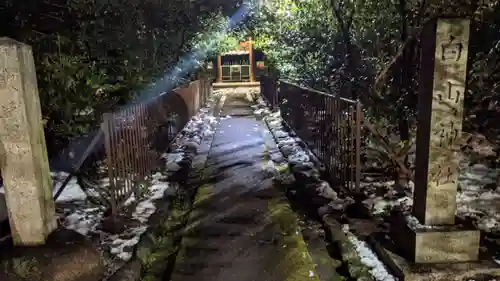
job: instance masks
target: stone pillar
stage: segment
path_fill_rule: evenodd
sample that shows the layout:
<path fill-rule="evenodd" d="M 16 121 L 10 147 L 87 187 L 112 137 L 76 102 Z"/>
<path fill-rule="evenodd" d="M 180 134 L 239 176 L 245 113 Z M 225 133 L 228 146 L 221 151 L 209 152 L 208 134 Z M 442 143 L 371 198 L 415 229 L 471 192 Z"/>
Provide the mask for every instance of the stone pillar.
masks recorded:
<path fill-rule="evenodd" d="M 4 182 L 6 199 L 10 224 L 14 243 L 18 245 L 35 245 L 44 244 L 47 236 L 57 227 L 54 203 L 52 197 L 52 184 L 49 167 L 38 92 L 34 62 L 31 47 L 7 38 L 0 38 L 0 142 L 4 149 L 4 160 L 1 168 Z"/>
<path fill-rule="evenodd" d="M 251 37 L 248 42 L 249 59 L 250 69 L 250 82 L 255 82 L 255 67 L 253 43 Z"/>
<path fill-rule="evenodd" d="M 420 232 L 418 227 L 413 229 L 416 233 L 416 244 L 414 245 L 415 261 L 428 263 L 452 261 L 469 261 L 478 259 L 479 243 L 479 231 L 472 229 L 464 229 L 455 225 L 456 203 L 459 169 L 459 141 L 462 129 L 463 108 L 467 71 L 468 46 L 470 22 L 468 19 L 438 19 L 428 24 L 423 34 L 422 47 L 421 77 L 419 98 L 418 125 L 416 148 L 416 163 L 413 214 L 424 227 L 432 231 Z"/>
<path fill-rule="evenodd" d="M 217 76 L 216 81 L 217 83 L 221 83 L 222 81 L 222 57 L 223 56 L 219 55 L 217 57 Z"/>
<path fill-rule="evenodd" d="M 428 225 L 451 225 L 455 223 L 457 183 L 459 170 L 457 153 L 459 149 L 459 141 L 462 129 L 463 107 L 467 69 L 469 30 L 469 20 L 464 19 L 446 20 L 441 19 L 430 25 L 424 34 L 422 56 L 421 80 L 419 98 L 417 145 L 415 181 L 416 187 L 414 197 L 414 214 L 421 223 Z"/>

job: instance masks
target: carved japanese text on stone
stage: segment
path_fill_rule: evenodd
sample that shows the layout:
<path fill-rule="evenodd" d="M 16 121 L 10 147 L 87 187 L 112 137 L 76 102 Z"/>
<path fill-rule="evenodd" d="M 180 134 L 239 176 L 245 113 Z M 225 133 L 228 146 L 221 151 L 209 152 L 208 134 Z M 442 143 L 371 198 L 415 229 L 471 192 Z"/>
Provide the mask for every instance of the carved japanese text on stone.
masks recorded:
<path fill-rule="evenodd" d="M 457 155 L 462 128 L 463 109 L 468 49 L 469 21 L 460 19 L 441 19 L 437 21 L 434 81 L 431 119 L 428 184 L 437 188 L 444 185 L 457 184 L 458 172 L 458 160 Z"/>

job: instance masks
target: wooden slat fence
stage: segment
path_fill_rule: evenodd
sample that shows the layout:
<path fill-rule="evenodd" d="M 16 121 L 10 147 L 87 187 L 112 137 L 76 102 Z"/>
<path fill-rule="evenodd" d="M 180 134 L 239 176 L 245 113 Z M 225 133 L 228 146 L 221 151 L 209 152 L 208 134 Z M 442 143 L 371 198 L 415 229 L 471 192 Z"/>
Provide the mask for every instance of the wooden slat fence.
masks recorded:
<path fill-rule="evenodd" d="M 78 160 L 73 168 L 73 172 L 64 180 L 54 197 L 57 199 L 61 194 L 64 188 L 74 176 L 78 175 L 80 185 L 89 196 L 91 200 L 97 204 L 103 204 L 110 208 L 112 215 L 116 215 L 130 195 L 137 190 L 138 186 L 150 180 L 152 173 L 158 168 L 160 155 L 166 151 L 170 144 L 182 130 L 199 108 L 207 103 L 212 92 L 211 83 L 208 79 L 201 79 L 191 83 L 183 93 L 179 92 L 175 89 L 170 92 L 161 94 L 153 99 L 148 101 L 134 103 L 116 112 L 104 114 L 102 124 L 99 130 L 95 135 L 91 136 L 92 140 L 84 152 L 77 156 Z"/>

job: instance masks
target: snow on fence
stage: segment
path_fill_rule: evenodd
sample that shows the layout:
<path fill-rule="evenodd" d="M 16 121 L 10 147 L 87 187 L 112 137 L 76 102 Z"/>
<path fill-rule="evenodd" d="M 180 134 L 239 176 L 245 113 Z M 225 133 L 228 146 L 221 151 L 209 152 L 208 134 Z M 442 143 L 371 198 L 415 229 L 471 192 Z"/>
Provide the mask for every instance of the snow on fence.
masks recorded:
<path fill-rule="evenodd" d="M 103 114 L 103 121 L 99 130 L 96 134 L 87 138 L 88 145 L 83 153 L 74 157 L 78 159 L 74 166 L 72 171 L 58 188 L 54 196 L 56 200 L 73 177 L 77 175 L 79 185 L 93 203 L 106 206 L 111 211 L 110 215 L 116 215 L 131 194 L 137 191 L 140 186 L 150 179 L 151 175 L 158 166 L 160 157 L 168 148 L 170 144 L 189 121 L 193 114 L 193 107 L 200 108 L 207 102 L 211 93 L 209 80 L 202 79 L 191 83 L 187 92 L 179 93 L 175 90 L 160 95 L 151 100 L 136 102 L 117 112 Z"/>
<path fill-rule="evenodd" d="M 273 109 L 279 109 L 282 118 L 288 127 L 294 131 L 326 167 L 330 181 L 335 185 L 342 186 L 350 190 L 360 190 L 361 170 L 361 126 L 363 119 L 362 107 L 360 102 L 340 97 L 297 85 L 283 80 L 278 80 L 268 77 L 262 77 L 261 94 Z"/>

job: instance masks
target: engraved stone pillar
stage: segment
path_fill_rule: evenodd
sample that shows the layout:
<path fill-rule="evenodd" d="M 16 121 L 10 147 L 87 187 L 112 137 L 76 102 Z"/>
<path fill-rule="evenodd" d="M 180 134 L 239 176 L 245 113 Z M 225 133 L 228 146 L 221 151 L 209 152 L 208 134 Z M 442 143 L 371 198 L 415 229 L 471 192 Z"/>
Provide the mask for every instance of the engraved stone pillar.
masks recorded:
<path fill-rule="evenodd" d="M 31 47 L 7 38 L 0 38 L 0 141 L 5 151 L 5 156 L 2 169 L 9 219 L 14 243 L 20 245 L 36 245 L 45 243 L 46 236 L 57 227 L 54 203 L 52 199 L 52 187 L 41 114 L 40 102 L 38 93 L 35 69 Z"/>
<path fill-rule="evenodd" d="M 418 125 L 416 155 L 415 185 L 413 211 L 414 215 L 422 225 L 427 225 L 426 229 L 415 228 L 414 258 L 416 262 L 422 262 L 426 263 L 477 260 L 479 245 L 479 231 L 455 226 L 456 202 L 459 168 L 459 140 L 462 129 L 463 107 L 466 82 L 469 33 L 470 23 L 468 19 L 439 19 L 430 23 L 424 30 L 422 41 L 422 53 L 421 80 L 419 98 Z"/>
<path fill-rule="evenodd" d="M 457 183 L 459 171 L 457 153 L 459 149 L 457 141 L 460 137 L 462 128 L 463 106 L 467 68 L 469 29 L 469 20 L 463 19 L 439 19 L 435 25 L 430 25 L 423 41 L 421 90 L 419 96 L 419 124 L 417 136 L 417 162 L 415 178 L 416 189 L 415 194 L 414 214 L 421 223 L 432 225 L 450 225 L 455 223 Z"/>
<path fill-rule="evenodd" d="M 419 223 L 413 218 L 397 212 L 393 213 L 391 225 L 391 241 L 382 248 L 376 248 L 380 257 L 391 271 L 399 280 L 412 281 L 431 280 L 435 281 L 474 280 L 479 276 L 500 276 L 500 267 L 490 258 L 479 259 L 480 232 L 477 228 L 466 222 L 455 219 L 459 167 L 458 162 L 458 142 L 462 128 L 463 105 L 466 81 L 470 20 L 457 18 L 443 18 L 429 22 L 424 28 L 421 39 L 422 45 L 421 74 L 418 114 L 419 119 L 417 136 L 415 186 L 413 208 L 413 215 L 418 219 Z"/>

